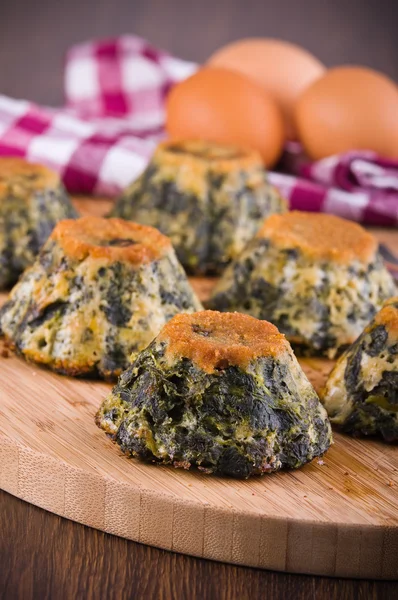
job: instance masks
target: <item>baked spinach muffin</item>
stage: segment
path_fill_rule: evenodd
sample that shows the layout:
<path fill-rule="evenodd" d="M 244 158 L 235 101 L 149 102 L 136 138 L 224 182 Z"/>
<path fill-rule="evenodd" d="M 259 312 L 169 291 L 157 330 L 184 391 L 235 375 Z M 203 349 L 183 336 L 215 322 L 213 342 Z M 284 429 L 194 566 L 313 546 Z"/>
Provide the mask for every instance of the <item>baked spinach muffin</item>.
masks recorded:
<path fill-rule="evenodd" d="M 277 471 L 283 467 L 297 468 L 325 452 L 332 441 L 329 421 L 316 393 L 300 367 L 287 340 L 272 324 L 241 314 L 203 311 L 189 315 L 177 315 L 165 326 L 157 337 L 137 358 L 120 377 L 118 383 L 104 402 L 96 416 L 96 422 L 128 456 L 189 469 L 192 465 L 207 473 L 215 473 L 241 478 Z"/>
<path fill-rule="evenodd" d="M 159 145 L 148 167 L 138 179 L 128 187 L 116 204 L 110 215 L 132 220 L 159 228 L 165 234 L 170 237 L 179 259 L 188 272 L 199 274 L 216 274 L 221 272 L 227 263 L 236 257 L 249 239 L 253 237 L 265 217 L 273 213 L 286 211 L 286 205 L 275 188 L 270 185 L 259 154 L 232 146 L 224 146 L 202 141 L 167 141 Z"/>
<path fill-rule="evenodd" d="M 40 249 L 49 236 L 56 223 L 60 220 L 77 216 L 75 211 L 57 174 L 44 166 L 30 163 L 20 158 L 0 157 L 0 289 L 5 289 L 12 286 L 26 267 L 32 264 Z"/>
<path fill-rule="evenodd" d="M 386 299 L 394 294 L 396 288 L 393 280 L 384 265 L 375 238 L 359 225 L 332 215 L 293 211 L 282 215 L 273 215 L 266 220 L 258 233 L 241 254 L 226 270 L 213 293 L 208 307 L 223 311 L 237 310 L 274 323 L 287 337 L 299 354 L 324 355 L 332 358 L 355 340 Z"/>
<path fill-rule="evenodd" d="M 332 422 L 337 425 L 345 432 L 353 434 L 380 435 L 388 442 L 398 441 L 398 296 L 388 300 L 355 342 L 340 358 L 328 379 L 323 395 L 323 402 Z"/>
<path fill-rule="evenodd" d="M 9 300 L 0 311 L 0 330 L 20 354 L 29 360 L 47 365 L 59 373 L 76 376 L 90 374 L 108 378 L 118 375 L 128 365 L 130 355 L 143 349 L 159 332 L 164 324 L 177 313 L 197 311 L 201 306 L 192 289 L 168 239 L 155 229 L 121 220 L 85 217 L 75 220 L 64 220 L 56 226 L 33 266 L 26 271 L 11 292 Z"/>

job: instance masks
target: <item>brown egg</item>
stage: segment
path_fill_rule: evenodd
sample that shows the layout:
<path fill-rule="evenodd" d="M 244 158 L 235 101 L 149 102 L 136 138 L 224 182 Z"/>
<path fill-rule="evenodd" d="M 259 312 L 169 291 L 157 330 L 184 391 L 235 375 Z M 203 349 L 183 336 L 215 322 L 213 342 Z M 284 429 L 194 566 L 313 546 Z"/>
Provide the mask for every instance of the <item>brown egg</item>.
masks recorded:
<path fill-rule="evenodd" d="M 199 139 L 223 143 L 235 144 L 258 150 L 267 166 L 272 166 L 281 154 L 284 138 L 282 114 L 274 100 L 257 84 L 241 74 L 226 69 L 206 67 L 200 70 L 190 77 L 173 87 L 167 99 L 166 108 L 166 127 L 170 136 L 175 139 Z"/>
<path fill-rule="evenodd" d="M 280 40 L 256 38 L 244 39 L 230 44 L 220 49 L 209 59 L 208 63 L 213 66 L 218 66 L 235 70 L 249 76 L 273 96 L 281 108 L 285 118 L 287 135 L 291 139 L 296 139 L 296 134 L 294 129 L 293 114 L 294 104 L 299 96 L 305 89 L 325 72 L 325 66 L 311 54 L 299 46 Z"/>
<path fill-rule="evenodd" d="M 398 158 L 398 88 L 393 81 L 382 74 L 367 68 L 347 66 L 330 69 L 325 75 L 306 90 L 299 99 L 295 108 L 295 119 L 300 139 L 310 157 L 317 159 L 341 152 L 354 149 L 365 149 L 372 150 L 386 157 Z"/>

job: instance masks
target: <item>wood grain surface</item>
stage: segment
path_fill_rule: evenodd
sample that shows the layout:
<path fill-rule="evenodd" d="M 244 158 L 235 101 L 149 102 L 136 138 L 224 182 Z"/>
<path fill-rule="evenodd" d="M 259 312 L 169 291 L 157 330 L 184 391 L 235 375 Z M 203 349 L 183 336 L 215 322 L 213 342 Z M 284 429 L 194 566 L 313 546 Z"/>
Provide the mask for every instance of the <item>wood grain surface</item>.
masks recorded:
<path fill-rule="evenodd" d="M 61 518 L 0 491 L 0 598 L 7 600 L 149 600 L 368 600 L 395 600 L 398 596 L 397 582 L 354 580 L 288 574 L 224 564 L 157 549 L 104 533 Z"/>
<path fill-rule="evenodd" d="M 125 458 L 93 423 L 93 416 L 109 386 L 104 383 L 74 380 L 59 376 L 14 357 L 1 357 L 0 362 L 0 487 L 16 496 L 68 518 L 104 531 L 167 549 L 222 561 L 293 572 L 392 579 L 398 578 L 398 511 L 396 502 L 398 481 L 398 449 L 375 441 L 354 439 L 336 435 L 336 443 L 323 460 L 316 461 L 300 470 L 241 482 L 145 464 Z M 311 360 L 304 363 L 309 376 L 318 386 L 331 366 L 327 361 Z M 199 280 L 195 284 L 201 296 L 207 294 L 211 281 Z M 90 203 L 83 203 L 84 208 L 90 210 Z M 14 388 L 18 379 L 18 393 Z"/>

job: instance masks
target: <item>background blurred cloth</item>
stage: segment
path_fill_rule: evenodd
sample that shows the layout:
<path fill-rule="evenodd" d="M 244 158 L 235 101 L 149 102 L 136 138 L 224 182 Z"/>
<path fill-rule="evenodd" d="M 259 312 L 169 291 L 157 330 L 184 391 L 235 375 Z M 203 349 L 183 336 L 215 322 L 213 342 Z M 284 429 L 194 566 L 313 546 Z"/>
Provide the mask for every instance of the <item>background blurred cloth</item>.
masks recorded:
<path fill-rule="evenodd" d="M 116 195 L 139 175 L 145 167 L 158 141 L 164 137 L 164 100 L 171 86 L 194 72 L 198 68 L 195 64 L 175 58 L 135 36 L 122 36 L 115 39 L 87 43 L 73 47 L 67 54 L 65 66 L 65 83 L 66 107 L 56 110 L 0 95 L 0 155 L 15 155 L 46 164 L 59 172 L 69 192 L 76 194 Z M 270 180 L 290 202 L 290 209 L 329 212 L 357 221 L 382 225 L 398 225 L 398 163 L 382 159 L 371 152 L 352 152 L 311 163 L 306 160 L 298 143 L 289 143 L 278 170 L 269 174 Z"/>

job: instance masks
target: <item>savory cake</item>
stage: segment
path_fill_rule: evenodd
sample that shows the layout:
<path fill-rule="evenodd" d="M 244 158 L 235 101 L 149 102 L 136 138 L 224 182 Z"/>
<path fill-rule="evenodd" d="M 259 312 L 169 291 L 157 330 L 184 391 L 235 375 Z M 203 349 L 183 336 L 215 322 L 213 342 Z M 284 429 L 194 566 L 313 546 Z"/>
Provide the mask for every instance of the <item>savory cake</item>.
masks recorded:
<path fill-rule="evenodd" d="M 323 402 L 333 424 L 339 425 L 344 432 L 368 435 L 380 435 L 388 442 L 398 441 L 398 296 L 388 300 L 355 342 L 340 358 L 328 379 L 323 395 Z"/>
<path fill-rule="evenodd" d="M 127 455 L 148 461 L 173 465 L 187 469 L 195 465 L 202 471 L 244 478 L 279 470 L 284 467 L 297 468 L 325 452 L 331 443 L 331 431 L 329 421 L 316 393 L 300 367 L 287 340 L 272 324 L 242 314 L 204 311 L 188 315 L 178 315 L 165 325 L 158 336 L 137 358 L 120 377 L 118 382 L 97 413 L 96 422 Z"/>
<path fill-rule="evenodd" d="M 201 141 L 167 141 L 159 145 L 148 167 L 138 179 L 128 187 L 116 204 L 111 215 L 133 220 L 156 227 L 170 237 L 181 263 L 190 273 L 220 273 L 227 263 L 238 255 L 246 243 L 255 233 L 266 216 L 286 210 L 285 202 L 269 183 L 259 154 L 253 151 Z"/>
<path fill-rule="evenodd" d="M 201 305 L 190 286 L 168 238 L 153 228 L 117 219 L 104 219 L 93 217 L 86 217 L 75 220 L 64 220 L 56 226 L 33 266 L 26 271 L 12 291 L 8 301 L 0 311 L 0 331 L 25 358 L 47 365 L 59 373 L 70 375 L 92 374 L 107 378 L 117 375 L 128 365 L 130 353 L 139 353 L 157 335 L 164 324 L 177 313 L 197 310 Z"/>
<path fill-rule="evenodd" d="M 44 166 L 30 163 L 20 158 L 0 157 L 0 289 L 4 289 L 12 286 L 26 267 L 32 264 L 39 250 L 50 234 L 54 226 L 59 220 L 77 216 L 75 212 L 57 174 Z"/>
<path fill-rule="evenodd" d="M 237 310 L 274 323 L 287 337 L 297 352 L 304 354 L 325 355 L 332 358 L 355 340 L 386 299 L 395 293 L 395 283 L 384 266 L 375 238 L 356 223 L 331 215 L 294 211 L 281 215 L 273 215 L 266 220 L 258 233 L 241 254 L 226 270 L 217 286 L 209 303 L 209 307 L 223 311 Z"/>

